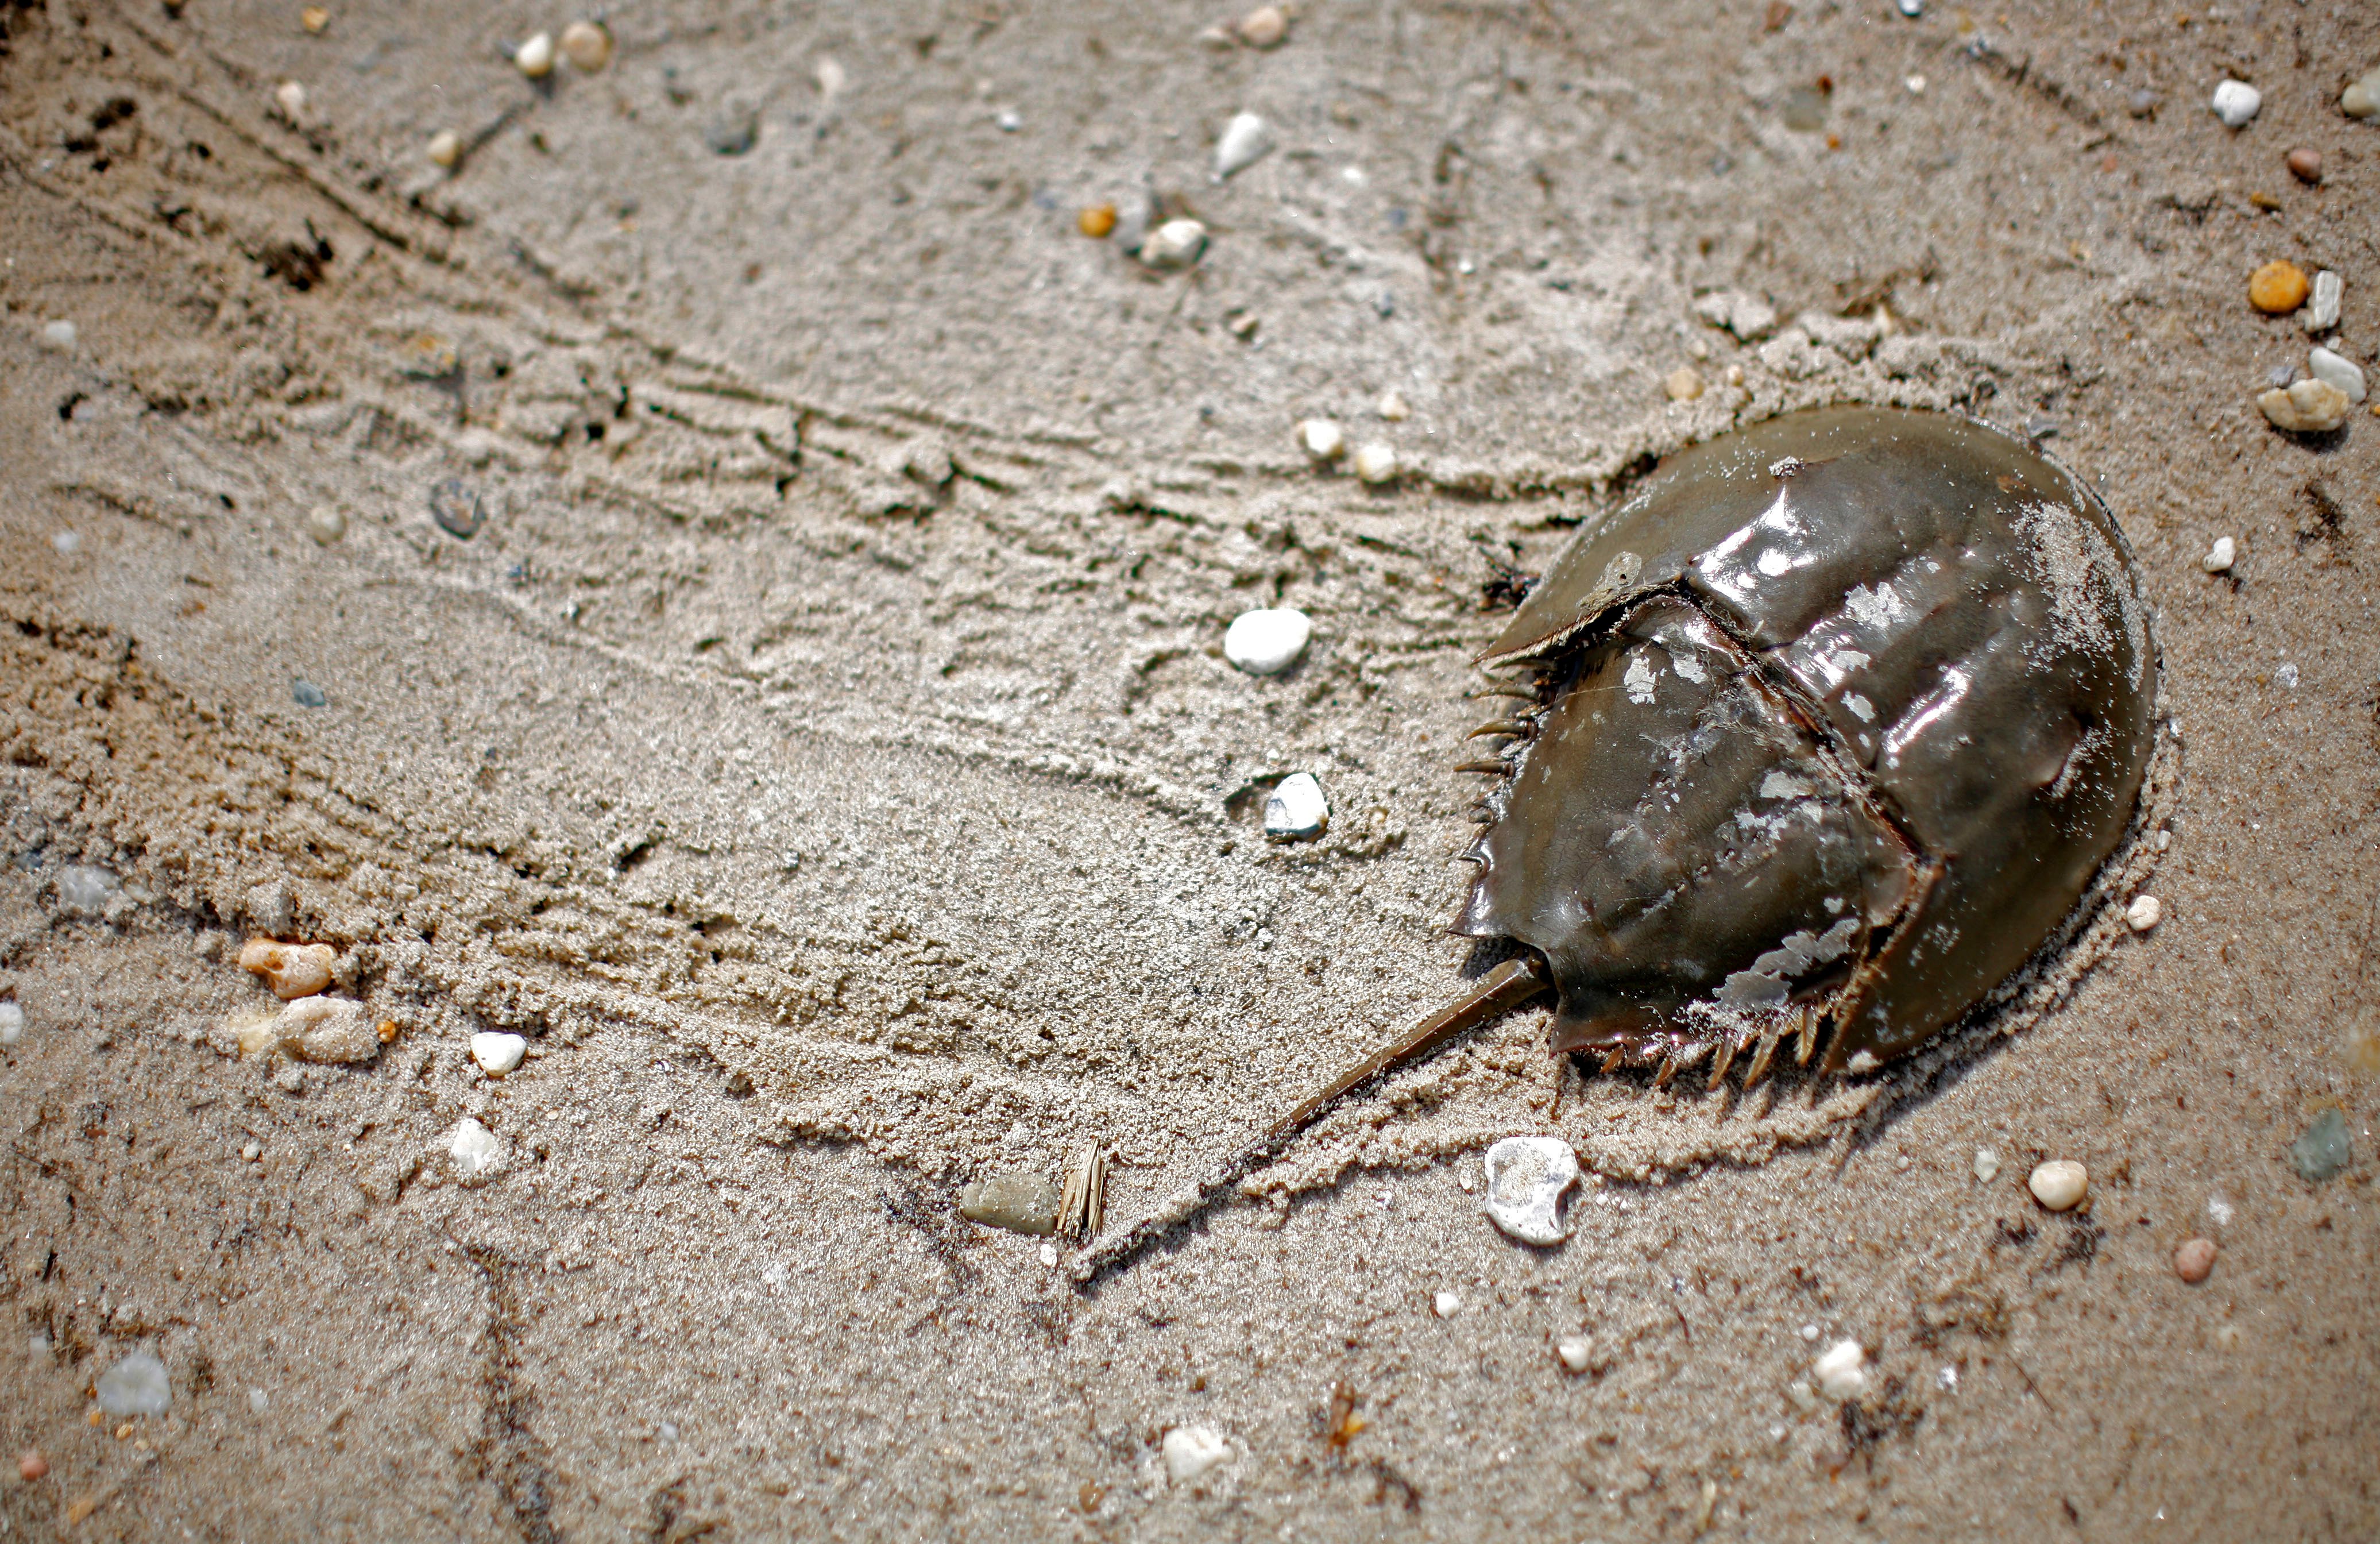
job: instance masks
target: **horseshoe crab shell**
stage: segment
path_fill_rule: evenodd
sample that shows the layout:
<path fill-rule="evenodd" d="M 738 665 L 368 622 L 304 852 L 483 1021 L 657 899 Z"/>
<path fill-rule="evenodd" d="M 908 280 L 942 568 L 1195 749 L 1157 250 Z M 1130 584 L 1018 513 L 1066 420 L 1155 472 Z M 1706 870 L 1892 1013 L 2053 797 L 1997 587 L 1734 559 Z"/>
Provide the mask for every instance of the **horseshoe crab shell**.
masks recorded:
<path fill-rule="evenodd" d="M 1510 938 L 1542 954 L 1559 996 L 1553 1047 L 1674 1070 L 1758 1045 L 1753 1077 L 1787 1037 L 1804 1059 L 1826 1038 L 1825 1070 L 1866 1067 L 1910 1052 L 1980 1001 L 2054 933 L 2127 830 L 2152 749 L 2156 661 L 2146 605 L 2120 531 L 2090 491 L 2029 446 L 1970 419 L 1917 410 L 1840 407 L 1798 412 L 1673 456 L 1615 514 L 1575 537 L 1480 663 L 1520 672 L 1529 707 L 1482 731 L 1506 740 L 1501 755 L 1468 768 L 1494 773 L 1458 934 Z"/>

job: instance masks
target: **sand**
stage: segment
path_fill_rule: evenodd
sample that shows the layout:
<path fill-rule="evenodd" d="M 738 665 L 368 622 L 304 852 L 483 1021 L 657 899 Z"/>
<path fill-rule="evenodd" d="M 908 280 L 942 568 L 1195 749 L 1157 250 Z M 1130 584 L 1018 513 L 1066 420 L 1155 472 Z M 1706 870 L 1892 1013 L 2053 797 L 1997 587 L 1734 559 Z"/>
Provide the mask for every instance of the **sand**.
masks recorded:
<path fill-rule="evenodd" d="M 319 35 L 280 5 L 50 2 L 0 12 L 0 993 L 28 1019 L 0 1060 L 0 1441 L 52 1467 L 0 1492 L 11 1534 L 194 1538 L 2368 1538 L 2378 1528 L 2374 1220 L 2375 451 L 2370 415 L 2316 443 L 2275 432 L 2252 400 L 2308 338 L 2245 304 L 2246 275 L 2277 256 L 2345 277 L 2341 352 L 2368 365 L 2380 324 L 2380 261 L 2364 233 L 2380 141 L 2335 101 L 2380 55 L 2380 24 L 2342 6 L 2133 9 L 1313 5 L 1274 50 L 1204 45 L 1195 7 L 642 6 L 613 12 L 610 67 L 525 81 L 504 49 L 567 15 L 428 3 L 334 8 Z M 1108 1226 L 1125 1227 L 1336 1069 L 1452 994 L 1477 957 L 1448 936 L 1469 830 L 1457 760 L 1499 576 L 1536 570 L 1663 453 L 1795 406 L 1835 399 L 1959 408 L 2038 431 L 2123 523 L 2154 605 L 2174 723 L 2146 820 L 2081 934 L 2001 1015 L 1878 1078 L 1734 1094 L 1558 1074 L 1528 1010 L 1340 1111 L 1198 1228 L 1087 1294 L 1026 1238 L 959 1219 L 961 1183 L 1109 1149 Z M 278 1004 L 236 956 L 259 933 L 337 945 L 337 984 L 391 1038 L 369 1063 L 227 1056 L 225 1024 Z M 1590 1174 L 1560 1247 L 1514 1244 L 1479 1214 L 1486 1146 L 1534 1132 L 1565 1137 Z M 1210 229 L 1197 266 L 1160 275 L 1076 229 L 1081 206 L 1146 201 Z M 1305 661 L 1268 679 L 1223 661 L 1229 619 L 1276 603 L 1315 618 Z M 89 1422 L 98 1374 L 141 1347 L 169 1369 L 167 1415 Z M 1315 469 L 1293 431 L 1318 415 L 1398 453 L 1392 485 Z M 1268 844 L 1262 796 L 1293 772 L 1319 777 L 1334 812 L 1319 843 Z M 1850 1406 L 1792 1392 L 1840 1340 L 1864 1346 L 1868 1389 Z M 1242 110 L 1266 117 L 1277 148 L 1219 185 L 1214 138 Z M 2355 1159 L 2314 1185 L 2287 1149 L 2336 1106 Z M 2089 1166 L 2087 1210 L 2045 1213 L 2023 1184 L 2050 1157 Z M 1190 1484 L 1167 1479 L 1164 1432 L 1217 1432 L 1231 1457 Z M 1743 343 L 1695 310 L 1733 291 L 1773 303 L 1780 330 Z M 2204 107 L 2227 71 L 2263 89 L 2262 115 L 2234 133 Z M 528 1036 L 525 1065 L 492 1081 L 468 1057 L 478 1031 Z M 467 1116 L 497 1137 L 496 1166 L 466 1178 L 447 1147 Z M 2211 1278 L 2185 1286 L 2171 1257 L 2199 1234 L 2221 1246 Z M 71 864 L 117 878 L 95 909 L 67 906 Z M 2133 936 L 2119 907 L 2145 887 L 2166 920 Z M 2282 166 L 2301 142 L 2326 159 L 2316 188 Z M 442 129 L 468 146 L 451 177 L 426 152 Z"/>

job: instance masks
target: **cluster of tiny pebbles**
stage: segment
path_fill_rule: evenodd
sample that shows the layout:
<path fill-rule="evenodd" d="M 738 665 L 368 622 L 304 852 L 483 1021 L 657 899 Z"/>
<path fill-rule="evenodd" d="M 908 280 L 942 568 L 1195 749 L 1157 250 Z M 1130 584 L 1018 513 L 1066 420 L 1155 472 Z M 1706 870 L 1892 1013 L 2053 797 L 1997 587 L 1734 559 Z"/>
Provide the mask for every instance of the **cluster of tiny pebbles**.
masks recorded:
<path fill-rule="evenodd" d="M 2365 372 L 2338 347 L 2317 344 L 2309 349 L 2301 375 L 2295 367 L 2276 367 L 2268 385 L 2256 398 L 2258 407 L 2272 426 L 2288 433 L 2313 435 L 2332 433 L 2343 427 L 2352 408 L 2367 400 Z M 2261 265 L 2250 277 L 2250 305 L 2265 315 L 2297 315 L 2309 334 L 2320 338 L 2337 326 L 2344 284 L 2337 273 L 2325 269 L 2311 278 L 2294 262 L 2277 261 Z"/>

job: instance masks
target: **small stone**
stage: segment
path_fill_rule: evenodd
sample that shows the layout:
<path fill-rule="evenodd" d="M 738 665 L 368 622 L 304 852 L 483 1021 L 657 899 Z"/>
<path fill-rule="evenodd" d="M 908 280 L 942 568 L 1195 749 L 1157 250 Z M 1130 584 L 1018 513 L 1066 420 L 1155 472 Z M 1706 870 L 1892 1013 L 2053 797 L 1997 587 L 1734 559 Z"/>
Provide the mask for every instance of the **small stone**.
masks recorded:
<path fill-rule="evenodd" d="M 1364 482 L 1375 485 L 1385 484 L 1394 480 L 1398 471 L 1397 456 L 1393 448 L 1385 443 L 1374 442 L 1364 445 L 1355 452 L 1352 465 L 1356 476 Z"/>
<path fill-rule="evenodd" d="M 1252 113 L 1241 112 L 1229 120 L 1217 142 L 1214 164 L 1215 180 L 1221 181 L 1258 161 L 1275 147 L 1270 130 L 1263 118 Z"/>
<path fill-rule="evenodd" d="M 2204 1237 L 2192 1237 L 2180 1246 L 2174 1254 L 2174 1268 L 2180 1280 L 2186 1283 L 2196 1284 L 2207 1279 L 2215 1265 L 2218 1250 L 2214 1241 Z"/>
<path fill-rule="evenodd" d="M 1027 1234 L 1048 1236 L 1055 1233 L 1062 1198 L 1061 1188 L 1045 1175 L 1015 1171 L 963 1185 L 960 1195 L 960 1213 L 971 1222 Z"/>
<path fill-rule="evenodd" d="M 1294 664 L 1308 646 L 1313 629 L 1309 617 L 1294 608 L 1269 608 L 1243 613 L 1228 626 L 1222 642 L 1226 660 L 1240 670 L 1257 675 L 1278 675 Z"/>
<path fill-rule="evenodd" d="M 2055 1160 L 2038 1164 L 2028 1177 L 2028 1188 L 2045 1209 L 2054 1211 L 2066 1211 L 2082 1202 L 2087 1188 L 2087 1171 L 2082 1163 L 2071 1161 Z"/>
<path fill-rule="evenodd" d="M 2335 328 L 2338 324 L 2343 291 L 2343 279 L 2334 271 L 2323 270 L 2316 273 L 2312 283 L 2311 297 L 2301 317 L 2308 334 L 2318 334 Z"/>
<path fill-rule="evenodd" d="M 323 943 L 296 944 L 262 938 L 248 941 L 237 959 L 240 967 L 263 978 L 273 991 L 285 1002 L 322 993 L 331 983 L 337 958 L 337 949 Z"/>
<path fill-rule="evenodd" d="M 2326 347 L 2315 346 L 2309 351 L 2307 369 L 2314 379 L 2327 383 L 2342 391 L 2350 404 L 2360 404 L 2367 398 L 2366 378 L 2362 369 L 2341 355 Z"/>
<path fill-rule="evenodd" d="M 2216 539 L 2200 561 L 2200 565 L 2204 571 L 2211 575 L 2228 574 L 2237 561 L 2237 545 L 2234 538 L 2227 535 Z"/>
<path fill-rule="evenodd" d="M 466 1117 L 457 1124 L 451 1136 L 448 1151 L 459 1176 L 468 1181 L 491 1172 L 502 1162 L 503 1154 L 502 1140 L 476 1119 Z"/>
<path fill-rule="evenodd" d="M 2352 1156 L 2350 1135 L 2340 1109 L 2334 1107 L 2325 1110 L 2291 1145 L 2288 1152 L 2293 1167 L 2302 1179 L 2318 1184 L 2328 1180 L 2348 1167 Z"/>
<path fill-rule="evenodd" d="M 760 128 L 759 110 L 749 103 L 733 102 L 720 107 L 705 127 L 704 142 L 714 153 L 726 157 L 740 157 L 752 150 L 757 142 Z"/>
<path fill-rule="evenodd" d="M 1903 17 L 1913 19 L 1922 18 L 1924 10 L 1924 0 L 1897 0 L 1897 8 Z"/>
<path fill-rule="evenodd" d="M 1432 1305 L 1434 1313 L 1441 1319 L 1450 1319 L 1461 1311 L 1463 1300 L 1459 1294 L 1450 1289 L 1440 1289 L 1434 1295 Z"/>
<path fill-rule="evenodd" d="M 309 709 L 326 708 L 328 701 L 327 695 L 320 687 L 302 677 L 292 677 L 292 698 L 299 706 Z"/>
<path fill-rule="evenodd" d="M 2349 115 L 2361 119 L 2369 118 L 2380 114 L 2380 69 L 2374 69 L 2349 85 L 2341 93 L 2340 106 Z"/>
<path fill-rule="evenodd" d="M 502 1032 L 477 1032 L 470 1037 L 469 1047 L 472 1057 L 485 1074 L 492 1077 L 500 1078 L 516 1070 L 522 1064 L 528 1043 L 525 1038 L 516 1034 Z"/>
<path fill-rule="evenodd" d="M 42 330 L 42 339 L 46 346 L 61 350 L 72 350 L 77 346 L 79 334 L 76 323 L 67 320 L 54 320 L 44 324 Z"/>
<path fill-rule="evenodd" d="M 469 540 L 485 524 L 486 513 L 482 500 L 477 491 L 458 479 L 445 479 L 435 484 L 429 493 L 429 507 L 434 522 L 444 531 L 459 540 Z"/>
<path fill-rule="evenodd" d="M 1813 1362 L 1813 1370 L 1819 1392 L 1839 1402 L 1856 1398 L 1866 1387 L 1864 1350 L 1857 1341 L 1847 1339 L 1836 1343 Z"/>
<path fill-rule="evenodd" d="M 1095 239 L 1103 239 L 1115 230 L 1118 220 L 1117 208 L 1110 202 L 1086 207 L 1079 212 L 1077 218 L 1078 228 L 1084 236 Z"/>
<path fill-rule="evenodd" d="M 60 871 L 56 883 L 57 897 L 61 906 L 67 910 L 94 915 L 102 912 L 121 892 L 121 881 L 112 872 L 96 865 L 68 865 Z"/>
<path fill-rule="evenodd" d="M 1138 257 L 1145 265 L 1158 270 L 1177 270 L 1190 266 L 1197 261 L 1207 244 L 1207 229 L 1198 220 L 1184 217 L 1168 220 L 1148 234 L 1139 246 Z"/>
<path fill-rule="evenodd" d="M 0 1049 L 14 1047 L 22 1040 L 25 1024 L 25 1015 L 20 1005 L 13 1001 L 0 1001 Z"/>
<path fill-rule="evenodd" d="M 273 1041 L 303 1061 L 321 1063 L 354 1063 L 369 1061 L 378 1056 L 383 1044 L 368 1013 L 360 1003 L 318 995 L 290 1001 L 273 1022 Z"/>
<path fill-rule="evenodd" d="M 261 1161 L 263 1155 L 262 1145 L 253 1139 L 243 1144 L 238 1151 L 241 1161 L 253 1163 Z"/>
<path fill-rule="evenodd" d="M 613 42 L 607 29 L 600 23 L 583 19 L 570 23 L 564 30 L 560 39 L 561 53 L 576 68 L 588 73 L 600 72 L 610 62 L 613 49 Z"/>
<path fill-rule="evenodd" d="M 2252 85 L 2234 79 L 2227 79 L 2218 84 L 2210 100 L 2211 110 L 2228 128 L 2241 128 L 2256 116 L 2262 106 L 2262 93 Z"/>
<path fill-rule="evenodd" d="M 1704 394 L 1705 383 L 1700 374 L 1691 367 L 1682 366 L 1666 376 L 1663 383 L 1666 393 L 1672 401 L 1680 402 L 1693 401 Z"/>
<path fill-rule="evenodd" d="M 19 1477 L 26 1483 L 35 1482 L 46 1477 L 50 1471 L 49 1461 L 36 1449 L 28 1449 L 19 1456 Z"/>
<path fill-rule="evenodd" d="M 2300 146 L 2289 151 L 2285 158 L 2285 163 L 2290 173 L 2301 182 L 2310 185 L 2318 185 L 2322 180 L 2324 166 L 2323 157 L 2319 152 L 2310 147 Z"/>
<path fill-rule="evenodd" d="M 2160 99 L 2156 92 L 2147 88 L 2136 88 L 2129 96 L 2126 108 L 2131 116 L 2143 119 L 2153 117 L 2160 103 Z"/>
<path fill-rule="evenodd" d="M 1978 1182 L 1988 1185 L 1994 1181 L 2000 1170 L 2001 1161 L 1998 1154 L 1990 1147 L 1979 1147 L 1975 1152 L 1973 1163 L 1973 1171 Z"/>
<path fill-rule="evenodd" d="M 1487 1193 L 1482 1209 L 1500 1230 L 1518 1241 L 1537 1246 L 1559 1245 L 1569 1235 L 1560 1217 L 1561 1198 L 1581 1177 L 1575 1155 L 1568 1143 L 1555 1137 L 1507 1137 L 1489 1147 L 1485 1161 Z"/>
<path fill-rule="evenodd" d="M 2255 309 L 2267 314 L 2286 314 L 2296 310 L 2306 301 L 2310 289 L 2309 278 L 2298 265 L 2286 260 L 2277 260 L 2262 265 L 2252 275 L 2249 287 L 2249 298 Z"/>
<path fill-rule="evenodd" d="M 1595 1343 L 1592 1335 L 1583 1331 L 1561 1337 L 1556 1342 L 1555 1351 L 1563 1367 L 1572 1373 L 1587 1372 L 1595 1364 Z"/>
<path fill-rule="evenodd" d="M 347 521 L 344 513 L 335 506 L 321 505 L 310 510 L 304 522 L 307 532 L 319 544 L 326 546 L 334 544 L 343 538 L 347 529 Z"/>
<path fill-rule="evenodd" d="M 2142 894 L 2134 898 L 2127 907 L 2125 918 L 2128 926 L 2136 933 L 2145 933 L 2156 928 L 2163 918 L 2162 904 L 2158 897 L 2152 894 Z"/>
<path fill-rule="evenodd" d="M 316 6 L 304 7 L 300 13 L 301 27 L 310 34 L 320 34 L 325 30 L 331 19 L 331 14 L 327 8 Z"/>
<path fill-rule="evenodd" d="M 543 79 L 552 72 L 557 54 L 552 37 L 547 32 L 540 31 L 520 44 L 514 55 L 514 63 L 522 75 L 532 79 Z"/>
<path fill-rule="evenodd" d="M 1309 419 L 1300 422 L 1297 431 L 1301 444 L 1308 456 L 1319 460 L 1331 460 L 1343 454 L 1345 444 L 1343 432 L 1339 423 L 1328 419 Z"/>
<path fill-rule="evenodd" d="M 443 169 L 453 170 L 462 160 L 465 147 L 461 137 L 453 130 L 442 130 L 432 136 L 427 146 L 427 153 L 430 160 Z"/>
<path fill-rule="evenodd" d="M 1279 6 L 1266 5 L 1254 8 L 1240 18 L 1236 25 L 1239 37 L 1250 45 L 1259 48 L 1270 48 L 1280 43 L 1285 37 L 1288 24 L 1286 15 Z"/>
<path fill-rule="evenodd" d="M 248 1404 L 252 1415 L 261 1416 L 268 1411 L 270 1404 L 270 1396 L 263 1388 L 251 1388 L 248 1397 Z"/>
<path fill-rule="evenodd" d="M 1741 290 L 1708 293 L 1694 302 L 1696 315 L 1710 324 L 1726 330 L 1743 342 L 1754 342 L 1774 330 L 1779 318 L 1776 309 L 1766 301 Z"/>
<path fill-rule="evenodd" d="M 1021 131 L 1024 121 L 1020 111 L 1012 106 L 996 111 L 994 118 L 995 127 L 1002 132 L 1012 134 Z"/>
<path fill-rule="evenodd" d="M 2256 400 L 2261 411 L 2277 429 L 2294 433 L 2327 433 L 2343 427 L 2351 405 L 2347 392 L 2338 385 L 2320 378 L 2298 381 L 2286 388 L 2276 387 L 2260 394 Z"/>
<path fill-rule="evenodd" d="M 1228 1440 L 1212 1429 L 1201 1426 L 1177 1427 L 1164 1433 L 1160 1447 L 1169 1479 L 1175 1485 L 1192 1485 L 1232 1459 L 1232 1452 Z"/>
<path fill-rule="evenodd" d="M 1376 414 L 1384 420 L 1393 422 L 1406 420 L 1410 416 L 1410 409 L 1405 400 L 1394 387 L 1384 389 L 1375 407 Z"/>
<path fill-rule="evenodd" d="M 1311 773 L 1298 772 L 1284 778 L 1269 796 L 1264 807 L 1263 822 L 1267 836 L 1279 840 L 1305 840 L 1320 836 L 1328 827 L 1330 808 L 1318 781 Z"/>
<path fill-rule="evenodd" d="M 304 117 L 308 103 L 308 95 L 303 86 L 295 80 L 284 80 L 273 90 L 273 98 L 275 110 L 285 120 L 294 126 L 300 124 Z"/>
<path fill-rule="evenodd" d="M 123 1356 L 96 1380 L 95 1393 L 100 1408 L 114 1416 L 161 1416 L 166 1413 L 171 1404 L 170 1381 L 164 1364 L 152 1352 L 137 1349 Z"/>

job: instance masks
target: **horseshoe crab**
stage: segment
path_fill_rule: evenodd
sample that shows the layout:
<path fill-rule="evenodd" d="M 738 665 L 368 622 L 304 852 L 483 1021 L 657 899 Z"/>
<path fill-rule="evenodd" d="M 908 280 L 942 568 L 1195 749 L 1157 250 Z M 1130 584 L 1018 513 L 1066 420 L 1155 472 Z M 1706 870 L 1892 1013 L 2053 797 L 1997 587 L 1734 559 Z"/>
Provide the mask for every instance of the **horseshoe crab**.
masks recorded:
<path fill-rule="evenodd" d="M 1339 1097 L 1549 988 L 1557 996 L 1550 1048 L 1672 1077 L 1709 1058 L 1714 1086 L 1748 1052 L 1747 1087 L 1783 1044 L 1823 1074 L 1864 1073 L 1928 1042 L 2057 937 L 2131 823 L 2152 751 L 2157 663 L 2146 606 L 2122 535 L 2095 495 L 2031 446 L 1966 417 L 1908 409 L 1832 407 L 1796 412 L 1670 457 L 1611 516 L 1581 530 L 1480 659 L 1510 711 L 1474 732 L 1499 749 L 1459 769 L 1496 780 L 1478 808 L 1474 876 L 1452 931 L 1522 946 L 1462 996 L 1299 1105 L 1192 1196 L 1088 1261 L 1088 1273 L 1136 1248 L 1264 1162 Z"/>

